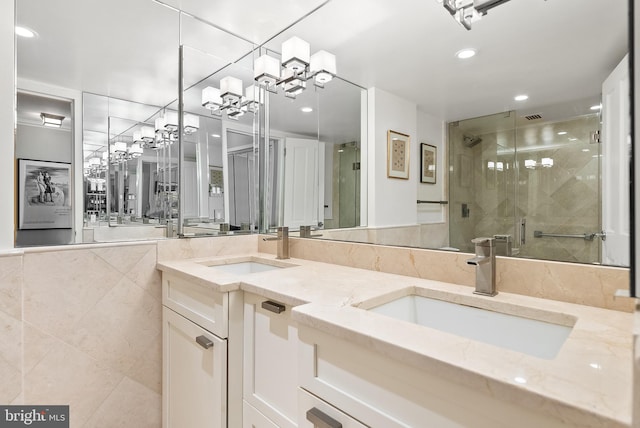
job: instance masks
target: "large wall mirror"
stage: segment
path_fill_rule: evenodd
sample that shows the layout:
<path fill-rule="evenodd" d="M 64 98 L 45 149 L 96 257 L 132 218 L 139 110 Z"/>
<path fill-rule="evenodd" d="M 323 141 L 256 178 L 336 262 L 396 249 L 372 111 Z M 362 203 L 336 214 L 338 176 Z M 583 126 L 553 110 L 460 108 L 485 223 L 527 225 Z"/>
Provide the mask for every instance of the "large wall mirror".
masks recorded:
<path fill-rule="evenodd" d="M 147 1 L 127 2 L 69 1 L 57 6 L 28 0 L 17 0 L 17 22 L 38 31 L 36 39 L 17 39 L 18 89 L 22 94 L 82 104 L 81 116 L 69 115 L 83 131 L 71 133 L 75 146 L 83 145 L 82 156 L 68 156 L 75 172 L 74 193 L 82 193 L 82 209 L 74 208 L 74 235 L 61 238 L 66 242 L 92 242 L 137 237 L 217 235 L 222 232 L 249 233 L 286 225 L 294 231 L 309 225 L 323 238 L 469 252 L 471 238 L 486 234 L 500 240 L 505 255 L 586 263 L 628 265 L 629 219 L 624 189 L 628 162 L 625 130 L 608 127 L 607 120 L 626 117 L 628 106 L 615 101 L 616 94 L 624 94 L 624 59 L 627 52 L 626 2 L 564 0 L 558 3 L 533 0 L 508 1 L 494 8 L 469 30 L 457 24 L 438 1 L 411 1 L 398 8 L 391 2 L 372 4 L 363 0 L 303 1 L 278 7 L 257 2 L 248 8 L 214 6 L 207 2 Z M 254 82 L 254 61 L 263 54 L 280 57 L 282 42 L 294 35 L 309 42 L 313 52 L 323 48 L 337 55 L 338 75 L 321 88 L 309 83 L 295 98 L 262 90 L 254 93 L 255 105 L 239 114 L 203 107 L 203 90 L 221 87 L 227 76 L 240 80 L 243 94 Z M 410 134 L 411 166 L 408 180 L 374 177 L 378 162 L 387 155 L 380 143 L 389 129 Z M 391 189 L 401 187 L 406 200 L 390 207 L 383 222 L 371 200 L 385 201 Z M 177 120 L 184 129 L 168 132 L 157 125 Z M 464 48 L 474 48 L 476 55 L 463 61 L 454 55 Z M 423 163 L 422 144 L 432 147 L 432 164 Z M 421 180 L 420 165 L 436 170 L 431 180 Z M 390 95 L 373 97 L 371 87 Z M 394 224 L 392 211 L 405 214 Z M 144 142 L 150 128 L 155 142 Z M 528 100 L 514 101 L 515 95 L 529 95 Z M 325 22 L 334 23 L 329 34 Z"/>

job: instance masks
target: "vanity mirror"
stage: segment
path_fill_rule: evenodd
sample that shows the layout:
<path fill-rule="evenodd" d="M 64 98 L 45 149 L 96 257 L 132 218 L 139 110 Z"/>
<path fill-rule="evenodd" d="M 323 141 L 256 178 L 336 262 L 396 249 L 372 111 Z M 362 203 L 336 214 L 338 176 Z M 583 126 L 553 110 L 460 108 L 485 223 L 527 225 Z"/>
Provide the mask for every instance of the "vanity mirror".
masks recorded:
<path fill-rule="evenodd" d="M 600 231 L 607 231 L 600 211 L 606 194 L 589 177 L 604 173 L 602 149 L 583 165 L 591 170 L 577 171 L 575 165 L 561 166 L 561 158 L 577 159 L 558 148 L 530 159 L 526 127 L 519 125 L 508 131 L 514 138 L 498 142 L 501 129 L 474 129 L 475 119 L 507 111 L 516 125 L 526 116 L 542 116 L 526 125 L 536 126 L 544 144 L 546 130 L 575 119 L 599 125 L 601 118 L 584 103 L 600 103 L 603 83 L 627 53 L 626 4 L 607 0 L 548 2 L 533 0 L 509 1 L 495 8 L 469 32 L 454 22 L 439 2 L 410 0 L 398 8 L 391 2 L 374 4 L 358 0 L 307 1 L 281 8 L 281 15 L 259 2 L 252 5 L 249 18 L 234 8 L 224 10 L 224 23 L 218 18 L 222 11 L 204 2 L 138 1 L 136 14 L 120 14 L 128 2 L 67 1 L 62 8 L 37 4 L 32 0 L 17 1 L 17 20 L 39 31 L 38 45 L 18 40 L 18 87 L 48 94 L 36 82 L 77 91 L 71 101 L 81 102 L 83 92 L 152 107 L 146 117 L 110 114 L 104 115 L 152 125 L 161 110 L 178 111 L 180 99 L 185 112 L 200 117 L 200 130 L 208 123 L 217 130 L 198 133 L 204 140 L 186 139 L 176 157 L 192 163 L 194 196 L 180 195 L 183 208 L 195 201 L 176 223 L 176 234 L 204 234 L 212 223 L 231 222 L 229 186 L 237 184 L 228 175 L 230 158 L 253 163 L 254 178 L 247 175 L 247 215 L 235 226 L 266 230 L 281 224 L 322 228 L 323 239 L 347 239 L 384 244 L 468 250 L 468 234 L 511 235 L 512 245 L 523 256 L 603 263 Z M 311 86 L 294 100 L 267 93 L 263 110 L 233 120 L 202 107 L 202 91 L 209 86 L 220 88 L 225 77 L 241 79 L 243 91 L 253 83 L 253 61 L 267 51 L 276 57 L 284 40 L 298 35 L 316 49 L 327 49 L 336 55 L 339 75 L 321 90 Z M 556 195 L 566 206 L 587 188 L 601 198 L 593 204 L 578 207 L 595 222 L 582 229 L 564 227 L 568 223 L 538 224 L 534 214 L 523 215 L 522 204 L 558 212 L 533 196 L 531 183 L 561 169 L 564 182 L 578 182 Z M 393 181 L 376 173 L 387 162 L 379 143 L 391 129 L 411 136 L 409 179 Z M 435 184 L 420 182 L 418 161 L 421 142 L 437 147 Z M 528 252 L 521 244 L 521 217 L 526 217 L 525 243 L 558 243 L 554 251 Z M 178 48 L 182 43 L 182 95 L 178 94 Z M 307 141 L 296 163 L 292 161 L 296 138 Z M 474 48 L 476 55 L 463 61 L 454 55 L 464 48 Z M 311 156 L 317 160 L 298 177 L 294 170 Z M 462 133 L 458 150 L 451 145 L 454 123 Z M 538 235 L 594 235 L 593 241 Z M 167 179 L 158 189 L 170 192 L 174 181 L 169 167 Z M 510 176 L 498 170 L 499 163 L 516 168 Z M 500 227 L 485 227 L 493 210 Z M 142 170 L 158 168 L 157 162 L 142 160 Z M 229 147 L 232 139 L 252 139 L 237 144 L 247 150 Z M 102 131 L 105 143 L 115 137 L 106 126 Z M 563 242 L 596 246 L 574 250 Z M 594 149 L 580 130 L 582 148 Z M 114 36 L 110 25 L 115 21 L 122 30 Z M 516 102 L 514 96 L 527 93 L 530 99 Z M 120 176 L 132 175 L 129 161 Z M 527 160 L 535 160 L 537 169 L 526 169 Z M 497 190 L 509 188 L 513 191 L 498 197 Z M 146 209 L 136 202 L 136 217 Z M 255 152 L 267 154 L 255 164 Z M 52 55 L 41 55 L 43 42 Z M 326 32 L 326 22 L 333 22 L 331 34 Z M 578 251 L 590 257 L 572 259 Z M 520 184 L 526 174 L 529 185 Z M 463 185 L 482 185 L 478 190 Z M 465 136 L 473 141 L 464 147 Z M 86 46 L 104 46 L 93 51 Z"/>
<path fill-rule="evenodd" d="M 339 57 L 340 75 L 370 88 L 369 113 L 368 154 L 369 172 L 360 187 L 363 194 L 368 189 L 367 221 L 360 228 L 322 231 L 322 238 L 472 252 L 471 238 L 490 235 L 504 241 L 505 255 L 542 259 L 629 266 L 628 129 L 619 120 L 629 117 L 628 78 L 625 84 L 627 41 L 627 5 L 623 2 L 542 2 L 535 0 L 503 3 L 468 31 L 456 24 L 437 2 L 424 2 L 392 10 L 381 4 L 368 10 L 366 24 L 357 18 L 364 4 L 332 2 L 273 40 L 273 46 L 295 33 L 313 43 L 324 37 L 316 32 L 322 22 L 339 20 L 362 23 L 356 28 L 333 33 L 327 46 Z M 390 129 L 411 135 L 409 183 L 394 183 L 375 174 L 386 158 L 381 143 Z M 437 146 L 436 170 L 444 171 L 432 184 L 420 182 L 418 161 L 420 142 Z M 387 32 L 380 30 L 401 21 L 410 31 Z M 325 229 L 338 226 L 327 221 Z"/>

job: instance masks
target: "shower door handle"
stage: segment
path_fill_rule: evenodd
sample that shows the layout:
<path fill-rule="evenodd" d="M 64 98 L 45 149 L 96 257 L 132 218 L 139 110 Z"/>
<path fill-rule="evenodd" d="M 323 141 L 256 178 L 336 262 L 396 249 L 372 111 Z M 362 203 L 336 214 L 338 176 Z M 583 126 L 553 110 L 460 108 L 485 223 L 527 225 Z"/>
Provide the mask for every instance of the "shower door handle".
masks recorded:
<path fill-rule="evenodd" d="M 521 218 L 520 221 L 520 245 L 524 245 L 526 241 L 526 220 L 525 218 Z"/>

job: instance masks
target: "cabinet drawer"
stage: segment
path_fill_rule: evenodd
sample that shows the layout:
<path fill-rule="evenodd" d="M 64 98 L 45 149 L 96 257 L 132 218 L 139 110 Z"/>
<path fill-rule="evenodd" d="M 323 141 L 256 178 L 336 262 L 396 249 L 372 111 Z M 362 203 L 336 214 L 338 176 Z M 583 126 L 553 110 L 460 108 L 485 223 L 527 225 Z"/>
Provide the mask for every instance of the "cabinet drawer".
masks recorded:
<path fill-rule="evenodd" d="M 243 398 L 259 411 L 273 421 L 281 428 L 297 428 L 297 407 L 298 339 L 297 328 L 291 319 L 291 307 L 267 299 L 253 294 L 245 293 L 244 302 Z"/>
<path fill-rule="evenodd" d="M 366 428 L 366 426 L 334 407 L 315 396 L 302 389 L 298 389 L 298 419 L 300 428 L 359 428 Z"/>
<path fill-rule="evenodd" d="M 242 424 L 243 428 L 279 428 L 279 427 L 256 409 L 244 400 L 243 401 L 243 422 Z"/>
<path fill-rule="evenodd" d="M 223 339 L 228 337 L 228 298 L 229 293 L 219 293 L 187 281 L 169 274 L 163 274 L 163 305 L 171 309 L 189 319 Z"/>
<path fill-rule="evenodd" d="M 163 307 L 163 428 L 227 428 L 227 342 L 165 307 Z"/>

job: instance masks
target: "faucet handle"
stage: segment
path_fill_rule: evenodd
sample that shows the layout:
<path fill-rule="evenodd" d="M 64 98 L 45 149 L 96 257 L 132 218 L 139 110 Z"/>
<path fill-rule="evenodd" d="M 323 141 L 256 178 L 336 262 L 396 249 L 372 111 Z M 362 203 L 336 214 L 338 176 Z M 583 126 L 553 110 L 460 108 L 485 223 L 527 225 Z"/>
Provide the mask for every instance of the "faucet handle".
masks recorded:
<path fill-rule="evenodd" d="M 472 243 L 477 246 L 493 246 L 494 238 L 488 237 L 479 237 L 471 240 Z"/>

